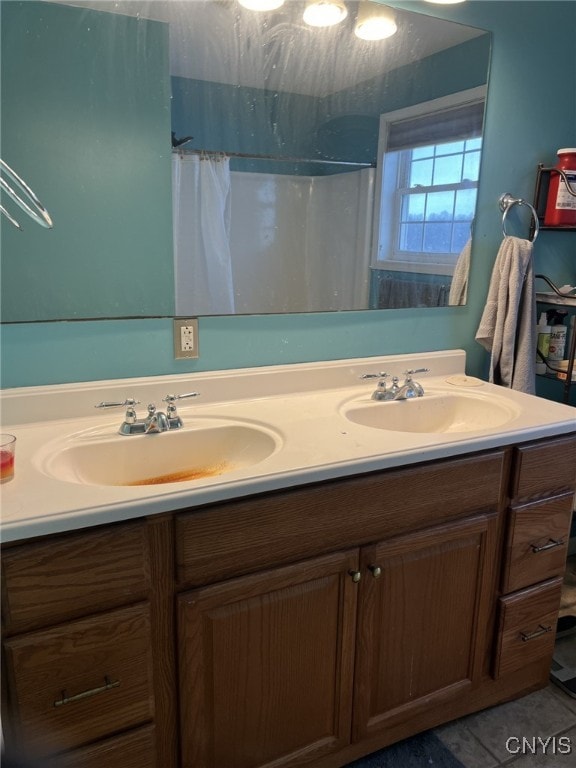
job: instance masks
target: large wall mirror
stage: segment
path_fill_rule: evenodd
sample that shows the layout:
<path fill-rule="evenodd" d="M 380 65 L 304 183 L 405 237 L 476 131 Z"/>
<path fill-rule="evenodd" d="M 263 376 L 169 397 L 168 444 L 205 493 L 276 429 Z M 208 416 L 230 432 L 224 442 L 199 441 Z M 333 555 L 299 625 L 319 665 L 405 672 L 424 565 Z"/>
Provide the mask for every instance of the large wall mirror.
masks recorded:
<path fill-rule="evenodd" d="M 164 0 L 56 1 L 2 0 L 2 158 L 29 183 L 50 212 L 55 228 L 45 231 L 28 219 L 19 232 L 2 218 L 2 322 L 87 318 L 304 312 L 447 305 L 464 303 L 482 146 L 482 127 L 490 54 L 490 34 L 481 30 L 375 2 L 344 2 L 345 18 L 331 27 L 315 27 L 304 21 L 305 2 L 287 0 L 276 9 L 262 13 L 245 7 L 239 0 Z M 396 31 L 384 39 L 364 40 L 356 34 L 359 21 L 376 13 Z"/>

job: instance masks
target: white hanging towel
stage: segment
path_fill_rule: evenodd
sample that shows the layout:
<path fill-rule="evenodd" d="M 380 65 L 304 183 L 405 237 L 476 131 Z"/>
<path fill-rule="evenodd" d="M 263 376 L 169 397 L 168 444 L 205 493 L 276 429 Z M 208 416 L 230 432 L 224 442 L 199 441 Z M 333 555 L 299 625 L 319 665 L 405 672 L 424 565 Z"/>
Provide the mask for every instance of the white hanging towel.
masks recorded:
<path fill-rule="evenodd" d="M 506 235 L 501 245 L 494 266 L 485 308 L 476 335 L 476 340 L 491 353 L 489 381 L 513 389 L 531 394 L 535 392 L 536 311 L 532 254 L 533 245 L 530 241 Z"/>
<path fill-rule="evenodd" d="M 471 247 L 471 238 L 469 238 L 458 258 L 455 267 L 450 289 L 448 304 L 452 306 L 465 305 L 467 301 L 468 280 L 470 267 Z"/>

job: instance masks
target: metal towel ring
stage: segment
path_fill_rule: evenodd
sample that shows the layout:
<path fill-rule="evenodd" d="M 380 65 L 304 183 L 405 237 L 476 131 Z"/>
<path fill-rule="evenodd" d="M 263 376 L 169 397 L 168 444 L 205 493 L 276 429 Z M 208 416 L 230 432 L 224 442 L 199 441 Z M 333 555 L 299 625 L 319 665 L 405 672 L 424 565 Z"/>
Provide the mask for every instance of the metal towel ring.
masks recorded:
<path fill-rule="evenodd" d="M 502 230 L 504 236 L 508 236 L 506 231 L 505 224 L 508 213 L 514 205 L 525 205 L 530 209 L 534 223 L 533 235 L 530 242 L 534 242 L 539 232 L 539 222 L 537 213 L 534 207 L 529 203 L 523 199 L 519 198 L 515 198 L 509 193 L 505 193 L 499 197 L 499 205 L 500 209 L 503 213 L 502 220 Z"/>

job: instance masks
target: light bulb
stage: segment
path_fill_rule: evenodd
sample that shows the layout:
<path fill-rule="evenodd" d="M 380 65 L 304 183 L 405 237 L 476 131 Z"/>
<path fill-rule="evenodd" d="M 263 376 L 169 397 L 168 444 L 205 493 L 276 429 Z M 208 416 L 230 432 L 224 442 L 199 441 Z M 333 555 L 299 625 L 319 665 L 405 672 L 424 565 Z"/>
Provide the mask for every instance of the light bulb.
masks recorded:
<path fill-rule="evenodd" d="M 249 10 L 258 11 L 269 11 L 274 10 L 282 6 L 285 0 L 238 0 L 241 5 Z"/>
<path fill-rule="evenodd" d="M 304 11 L 303 19 L 308 25 L 319 27 L 333 26 L 346 18 L 348 12 L 344 3 L 339 0 L 312 0 L 307 5 Z"/>
<path fill-rule="evenodd" d="M 356 36 L 362 39 L 371 41 L 383 39 L 392 36 L 397 30 L 394 13 L 390 8 L 378 5 L 372 2 L 360 2 L 355 30 Z"/>

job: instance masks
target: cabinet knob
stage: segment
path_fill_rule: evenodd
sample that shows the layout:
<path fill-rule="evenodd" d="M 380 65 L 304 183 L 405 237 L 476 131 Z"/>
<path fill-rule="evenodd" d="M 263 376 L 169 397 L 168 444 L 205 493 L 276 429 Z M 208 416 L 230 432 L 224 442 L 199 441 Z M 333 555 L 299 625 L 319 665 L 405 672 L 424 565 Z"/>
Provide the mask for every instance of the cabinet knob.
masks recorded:
<path fill-rule="evenodd" d="M 358 583 L 361 579 L 361 575 L 362 575 L 360 571 L 353 570 L 349 570 L 348 572 L 352 579 L 353 583 Z"/>
<path fill-rule="evenodd" d="M 369 565 L 368 568 L 372 574 L 373 578 L 376 578 L 374 579 L 380 578 L 382 574 L 382 570 L 380 566 L 376 565 Z"/>

